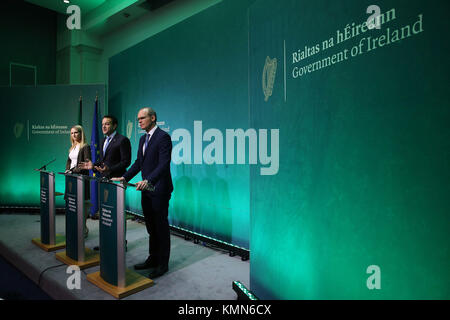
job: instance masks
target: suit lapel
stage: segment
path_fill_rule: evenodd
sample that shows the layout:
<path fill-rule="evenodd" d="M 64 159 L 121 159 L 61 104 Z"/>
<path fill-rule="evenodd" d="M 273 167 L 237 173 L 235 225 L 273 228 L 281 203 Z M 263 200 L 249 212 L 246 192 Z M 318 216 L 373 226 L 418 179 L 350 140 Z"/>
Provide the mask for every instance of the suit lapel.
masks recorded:
<path fill-rule="evenodd" d="M 145 140 L 145 135 L 141 137 L 139 142 L 138 153 L 138 159 L 140 154 L 140 157 L 141 155 L 140 159 L 144 160 L 144 156 L 143 151 L 142 151 Z"/>
<path fill-rule="evenodd" d="M 149 154 L 150 150 L 150 148 L 152 144 L 155 140 L 157 136 L 159 130 L 159 126 L 154 132 L 150 139 L 149 143 L 148 143 L 145 151 L 144 158 Z M 144 139 L 145 141 L 145 138 Z"/>
<path fill-rule="evenodd" d="M 110 141 L 110 142 L 107 147 L 105 151 L 105 158 L 112 144 L 114 143 L 115 137 Z"/>
<path fill-rule="evenodd" d="M 117 132 L 115 135 L 108 145 L 105 151 L 105 158 L 109 150 L 113 144 L 113 142 L 114 144 L 117 138 Z M 102 146 L 103 148 L 103 143 Z M 104 140 L 106 140 L 105 138 Z"/>

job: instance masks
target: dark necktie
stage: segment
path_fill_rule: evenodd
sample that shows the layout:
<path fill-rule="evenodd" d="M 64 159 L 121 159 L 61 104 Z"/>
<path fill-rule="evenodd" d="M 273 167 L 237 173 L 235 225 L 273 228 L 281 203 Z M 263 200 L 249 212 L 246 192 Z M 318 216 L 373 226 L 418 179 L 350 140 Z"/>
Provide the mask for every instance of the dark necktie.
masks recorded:
<path fill-rule="evenodd" d="M 150 133 L 147 133 L 146 135 L 146 139 L 144 145 L 144 149 L 143 154 L 145 154 L 146 149 L 147 151 L 147 146 L 149 142 L 151 136 Z"/>

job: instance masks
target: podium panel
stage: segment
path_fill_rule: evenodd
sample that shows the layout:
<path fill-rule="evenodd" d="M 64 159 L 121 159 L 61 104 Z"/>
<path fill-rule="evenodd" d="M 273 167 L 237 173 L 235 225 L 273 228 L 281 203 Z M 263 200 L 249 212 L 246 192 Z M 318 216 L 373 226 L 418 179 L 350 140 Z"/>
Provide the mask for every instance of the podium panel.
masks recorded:
<path fill-rule="evenodd" d="M 47 251 L 51 251 L 63 248 L 65 247 L 64 237 L 60 235 L 56 235 L 55 218 L 55 173 L 43 170 L 38 170 L 40 173 L 40 238 L 36 238 L 32 239 L 32 242 L 41 248 Z"/>
<path fill-rule="evenodd" d="M 55 178 L 54 174 L 46 172 L 40 171 L 40 181 L 41 185 L 40 190 L 40 215 L 41 223 L 40 227 L 41 243 L 53 245 L 55 244 L 55 223 L 54 219 L 55 215 L 55 201 L 54 194 Z"/>
<path fill-rule="evenodd" d="M 85 246 L 84 245 L 84 182 L 82 176 L 78 176 L 66 175 L 66 249 L 66 253 L 69 258 L 79 261 L 84 261 Z"/>
<path fill-rule="evenodd" d="M 85 247 L 84 235 L 85 231 L 85 194 L 84 183 L 90 183 L 85 181 L 86 177 L 81 175 L 64 174 L 66 181 L 66 250 L 65 252 L 60 252 L 55 255 L 57 259 L 69 265 L 76 265 L 80 267 L 80 269 L 91 267 L 99 264 L 99 254 Z"/>
<path fill-rule="evenodd" d="M 100 273 L 102 278 L 110 284 L 121 287 L 125 286 L 125 243 L 124 239 L 125 229 L 124 204 L 124 189 L 113 184 L 107 183 L 101 183 L 99 195 L 100 197 L 100 223 L 99 227 L 100 231 Z"/>
<path fill-rule="evenodd" d="M 125 245 L 126 224 L 124 207 L 125 199 L 125 187 L 111 182 L 100 181 L 99 188 L 99 202 L 100 218 L 99 222 L 100 240 L 100 271 L 88 275 L 87 280 L 119 299 L 149 287 L 153 285 L 153 280 L 142 276 L 126 268 L 125 255 Z"/>

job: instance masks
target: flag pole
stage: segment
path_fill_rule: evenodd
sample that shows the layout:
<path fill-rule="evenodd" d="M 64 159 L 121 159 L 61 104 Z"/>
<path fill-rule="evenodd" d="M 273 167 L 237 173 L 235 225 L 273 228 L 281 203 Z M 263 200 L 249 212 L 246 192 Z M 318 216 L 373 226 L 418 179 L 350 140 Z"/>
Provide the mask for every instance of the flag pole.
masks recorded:
<path fill-rule="evenodd" d="M 96 163 L 100 156 L 99 151 L 99 146 L 98 123 L 98 95 L 96 95 L 94 106 L 94 111 L 92 127 L 91 138 L 91 157 L 92 163 Z M 98 182 L 95 180 L 91 180 L 91 204 L 92 204 L 90 209 L 91 217 L 96 218 L 98 210 Z M 90 170 L 90 176 L 96 176 L 96 173 L 92 170 Z"/>
<path fill-rule="evenodd" d="M 78 115 L 77 124 L 81 126 L 82 126 L 82 97 L 80 94 L 79 102 L 79 106 Z"/>

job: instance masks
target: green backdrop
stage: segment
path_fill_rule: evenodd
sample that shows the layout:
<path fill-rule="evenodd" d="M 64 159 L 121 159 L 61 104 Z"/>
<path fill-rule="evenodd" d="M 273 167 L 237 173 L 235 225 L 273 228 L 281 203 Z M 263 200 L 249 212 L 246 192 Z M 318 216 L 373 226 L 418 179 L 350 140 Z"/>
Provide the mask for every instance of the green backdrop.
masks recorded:
<path fill-rule="evenodd" d="M 368 30 L 361 25 L 371 16 L 365 11 L 373 1 L 280 1 L 260 0 L 249 9 L 250 35 L 250 115 L 252 128 L 279 128 L 280 169 L 277 175 L 261 176 L 256 168 L 251 167 L 251 235 L 250 240 L 251 262 L 251 289 L 259 298 L 296 299 L 450 299 L 449 211 L 450 151 L 449 59 L 449 44 L 443 35 L 449 30 L 448 1 L 376 1 L 383 14 L 395 8 L 395 15 L 385 16 L 380 30 Z M 379 267 L 381 288 L 369 290 L 367 279 L 375 274 L 366 269 L 371 266 Z M 268 63 L 264 72 L 267 57 L 278 60 L 272 87 L 270 81 L 274 68 Z"/>
<path fill-rule="evenodd" d="M 79 102 L 79 96 L 83 96 L 83 105 L 82 122 L 88 143 L 90 142 L 95 99 L 97 93 L 100 101 L 99 110 L 103 110 L 105 93 L 105 85 L 51 85 L 47 86 L 36 86 L 0 87 L 0 105 L 2 116 L 2 124 L 0 131 L 2 138 L 2 183 L 0 187 L 0 206 L 39 206 L 39 173 L 33 170 L 55 159 L 57 159 L 47 167 L 47 171 L 64 172 L 70 146 L 70 128 L 78 122 Z M 64 176 L 56 174 L 55 181 L 55 191 L 64 192 L 65 181 Z M 66 206 L 63 197 L 56 197 L 56 206 L 61 207 Z"/>
<path fill-rule="evenodd" d="M 172 163 L 171 167 L 174 189 L 170 203 L 169 218 L 171 224 L 210 236 L 231 243 L 248 248 L 249 228 L 249 167 L 245 164 L 237 164 L 236 152 L 234 164 L 225 163 L 225 152 L 223 156 L 223 164 L 218 163 L 206 164 L 200 150 L 200 161 L 194 160 L 194 121 L 201 121 L 202 131 L 196 136 L 201 139 L 207 130 L 213 128 L 222 132 L 224 147 L 226 129 L 249 129 L 248 104 L 248 34 L 247 7 L 251 1 L 226 1 L 194 16 L 124 51 L 110 59 L 109 78 L 109 111 L 121 119 L 121 126 L 129 128 L 128 133 L 132 143 L 133 162 L 136 158 L 139 139 L 142 134 L 136 120 L 138 110 L 145 106 L 153 107 L 157 111 L 159 126 L 172 135 L 174 149 L 183 139 L 173 137 L 174 130 L 185 129 L 191 134 L 191 145 L 189 149 L 191 153 L 190 162 Z M 140 194 L 128 188 L 127 193 L 127 209 L 141 214 Z M 202 150 L 216 140 L 204 141 Z M 132 181 L 139 181 L 142 175 L 138 174 Z M 181 150 L 178 155 L 185 155 Z"/>
<path fill-rule="evenodd" d="M 450 156 L 448 46 L 445 35 L 449 27 L 446 15 L 450 6 L 445 1 L 378 1 L 384 20 L 380 30 L 366 30 L 368 1 L 259 0 L 255 1 L 224 1 L 113 57 L 110 62 L 109 111 L 120 119 L 119 131 L 131 138 L 134 161 L 140 132 L 135 119 L 139 107 L 152 106 L 158 113 L 159 126 L 169 132 L 191 136 L 191 161 L 171 164 L 175 188 L 169 210 L 172 224 L 251 248 L 250 289 L 259 297 L 265 299 L 450 299 L 449 210 Z M 0 88 L 0 107 L 4 118 L 1 130 L 3 139 L 1 205 L 39 203 L 39 176 L 33 169 L 56 157 L 49 170 L 63 171 L 69 145 L 69 134 L 31 134 L 31 125 L 70 126 L 77 120 L 79 89 L 83 88 L 84 106 L 93 109 L 95 91 L 99 92 L 101 110 L 104 93 L 103 86 L 40 87 Z M 232 163 L 206 164 L 204 156 L 195 164 L 195 143 L 200 138 L 194 127 L 194 121 L 201 121 L 202 152 L 223 138 L 223 161 L 226 155 L 226 129 L 254 129 L 258 139 L 256 164 L 250 164 L 248 147 L 243 164 L 238 164 L 237 148 Z M 278 171 L 270 175 L 262 175 L 261 154 L 264 129 L 267 133 L 268 156 L 279 157 Z M 140 213 L 140 193 L 127 189 L 127 208 Z M 379 275 L 380 289 L 369 289 L 375 275 Z M 91 119 L 83 123 L 90 139 Z M 63 191 L 63 178 L 56 182 L 56 191 Z M 186 140 L 173 136 L 175 148 Z M 220 150 L 216 147 L 208 159 L 218 157 Z M 177 155 L 188 158 L 188 149 Z M 379 274 L 369 270 L 378 266 Z"/>

